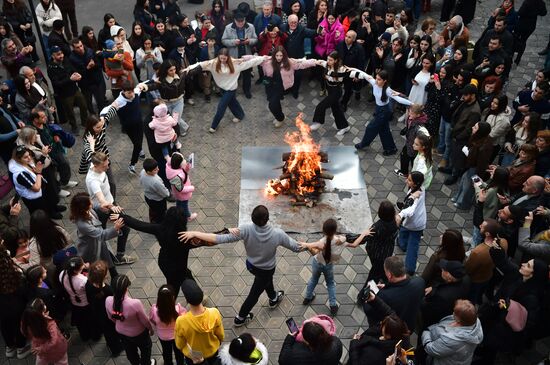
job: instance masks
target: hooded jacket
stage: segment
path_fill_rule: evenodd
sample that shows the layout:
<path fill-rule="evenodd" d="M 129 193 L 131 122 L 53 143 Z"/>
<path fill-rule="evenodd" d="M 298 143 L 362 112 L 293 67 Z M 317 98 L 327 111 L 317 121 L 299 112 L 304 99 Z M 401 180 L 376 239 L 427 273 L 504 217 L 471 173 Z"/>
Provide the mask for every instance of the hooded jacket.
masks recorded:
<path fill-rule="evenodd" d="M 150 128 L 154 130 L 155 140 L 159 144 L 167 143 L 171 141 L 176 133 L 175 132 L 173 127 L 177 125 L 177 121 L 173 117 L 169 115 L 166 104 L 160 104 L 155 107 L 153 111 L 154 115 L 151 122 L 148 124 Z"/>
<path fill-rule="evenodd" d="M 221 361 L 221 365 L 245 365 L 249 364 L 260 365 L 268 365 L 269 361 L 267 348 L 261 342 L 257 341 L 256 344 L 256 349 L 260 351 L 262 355 L 262 357 L 258 362 L 254 363 L 244 362 L 236 359 L 229 354 L 229 344 L 224 345 L 220 350 L 218 356 Z"/>
<path fill-rule="evenodd" d="M 422 341 L 425 351 L 433 360 L 433 365 L 470 365 L 475 348 L 483 341 L 483 331 L 479 318 L 473 326 L 463 326 L 455 327 L 450 325 L 455 321 L 453 315 L 449 315 L 441 320 L 440 322 L 429 327 L 422 335 Z"/>
<path fill-rule="evenodd" d="M 309 346 L 302 342 L 298 342 L 296 338 L 290 334 L 285 337 L 279 357 L 279 365 L 293 365 L 297 364 L 304 365 L 338 365 L 342 352 L 342 341 L 337 337 L 332 335 L 332 342 L 330 347 L 321 352 L 315 352 L 311 350 Z"/>
<path fill-rule="evenodd" d="M 176 320 L 175 331 L 175 339 L 176 347 L 181 350 L 186 357 L 191 358 L 190 346 L 193 351 L 200 351 L 205 359 L 212 357 L 217 352 L 224 337 L 224 329 L 221 315 L 218 309 L 214 308 L 205 308 L 204 313 L 194 316 L 190 310 Z"/>
<path fill-rule="evenodd" d="M 503 146 L 505 142 L 506 136 L 511 128 L 510 122 L 511 110 L 508 106 L 504 112 L 494 115 L 489 114 L 490 110 L 489 108 L 485 109 L 482 114 L 481 119 L 485 121 L 490 124 L 491 128 L 490 137 L 493 138 L 493 145 Z"/>
<path fill-rule="evenodd" d="M 191 183 L 189 175 L 190 164 L 186 163 L 185 167 L 181 167 L 174 170 L 171 166 L 171 158 L 166 164 L 166 178 L 170 181 L 171 187 L 172 192 L 175 199 L 179 201 L 187 201 L 191 199 L 194 187 Z M 181 179 L 178 183 L 177 179 Z"/>
<path fill-rule="evenodd" d="M 337 18 L 329 28 L 328 21 L 325 17 L 318 26 L 323 27 L 325 31 L 325 35 L 319 35 L 315 37 L 315 52 L 324 59 L 333 51 L 335 50 L 336 46 L 339 42 L 344 40 L 345 36 L 345 32 L 343 27 Z M 336 34 L 338 31 L 338 35 Z"/>

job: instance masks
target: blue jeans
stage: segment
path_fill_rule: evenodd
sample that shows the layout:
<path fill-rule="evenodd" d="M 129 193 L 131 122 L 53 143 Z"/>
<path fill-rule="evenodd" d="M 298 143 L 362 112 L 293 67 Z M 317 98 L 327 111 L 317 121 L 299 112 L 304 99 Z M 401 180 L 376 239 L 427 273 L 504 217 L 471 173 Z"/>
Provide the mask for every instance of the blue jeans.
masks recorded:
<path fill-rule="evenodd" d="M 406 7 L 411 9 L 413 11 L 414 19 L 417 20 L 418 20 L 421 14 L 421 7 L 420 0 L 405 0 Z"/>
<path fill-rule="evenodd" d="M 333 264 L 331 263 L 323 265 L 314 258 L 312 260 L 312 275 L 307 285 L 305 298 L 310 299 L 313 297 L 313 292 L 318 283 L 321 273 L 325 274 L 324 275 L 328 291 L 329 299 L 329 306 L 337 306 L 336 298 L 335 285 L 334 277 Z"/>
<path fill-rule="evenodd" d="M 43 34 L 42 35 L 43 44 L 45 48 L 45 52 L 48 58 L 48 61 L 51 57 L 51 54 L 48 40 L 49 38 L 49 37 Z"/>
<path fill-rule="evenodd" d="M 242 120 L 245 114 L 241 106 L 236 98 L 236 90 L 222 90 L 222 96 L 219 102 L 216 113 L 212 122 L 211 128 L 216 129 L 224 115 L 227 108 L 228 107 L 235 117 Z"/>
<path fill-rule="evenodd" d="M 456 194 L 456 203 L 461 206 L 461 208 L 469 209 L 473 203 L 475 192 L 471 178 L 476 174 L 476 168 L 469 168 L 461 177 L 457 193 Z"/>
<path fill-rule="evenodd" d="M 404 251 L 406 251 L 405 265 L 407 273 L 411 275 L 415 273 L 419 247 L 419 245 L 423 231 L 412 231 L 407 229 L 403 227 L 400 227 L 399 234 L 398 243 L 400 248 Z"/>
<path fill-rule="evenodd" d="M 191 213 L 189 207 L 189 201 L 187 200 L 176 200 L 176 207 L 183 209 L 185 217 L 185 218 L 189 218 L 191 215 Z"/>
<path fill-rule="evenodd" d="M 369 146 L 377 135 L 380 135 L 380 137 L 384 151 L 392 151 L 396 149 L 396 146 L 391 133 L 389 124 L 392 118 L 393 114 L 391 106 L 389 104 L 382 106 L 376 106 L 374 118 L 367 126 L 363 138 L 359 144 L 361 148 Z"/>
<path fill-rule="evenodd" d="M 511 165 L 511 164 L 516 158 L 516 154 L 511 153 L 507 151 L 505 151 L 503 155 L 503 158 L 500 165 L 503 167 L 507 167 Z"/>
<path fill-rule="evenodd" d="M 451 133 L 452 129 L 451 124 L 446 121 L 443 117 L 441 117 L 439 131 L 439 142 L 437 148 L 439 152 L 443 154 L 443 160 L 449 161 L 451 149 Z"/>
<path fill-rule="evenodd" d="M 183 118 L 184 102 L 184 98 L 182 97 L 174 101 L 167 101 L 165 102 L 169 113 L 173 116 L 175 112 L 176 113 L 178 114 L 178 118 L 177 122 L 180 129 L 180 134 L 185 132 L 189 127 L 189 125 L 185 122 Z"/>

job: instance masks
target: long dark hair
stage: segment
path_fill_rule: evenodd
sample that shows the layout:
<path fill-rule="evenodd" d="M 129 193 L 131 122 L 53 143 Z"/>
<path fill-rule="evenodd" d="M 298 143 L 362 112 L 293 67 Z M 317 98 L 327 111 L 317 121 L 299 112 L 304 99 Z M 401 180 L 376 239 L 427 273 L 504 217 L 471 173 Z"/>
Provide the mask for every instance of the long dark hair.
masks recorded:
<path fill-rule="evenodd" d="M 497 99 L 498 101 L 498 105 L 497 109 L 493 111 L 489 105 L 489 108 L 488 115 L 498 115 L 504 112 L 506 109 L 508 105 L 508 98 L 505 94 L 501 94 L 493 97 L 493 99 Z"/>
<path fill-rule="evenodd" d="M 251 359 L 250 356 L 256 347 L 256 342 L 254 338 L 251 334 L 247 333 L 243 333 L 232 340 L 229 346 L 229 354 L 234 358 L 244 363 L 256 363 L 257 360 Z"/>
<path fill-rule="evenodd" d="M 43 340 L 47 340 L 51 339 L 51 335 L 48 329 L 48 324 L 49 320 L 45 317 L 46 306 L 42 299 L 36 298 L 29 304 L 23 313 L 21 320 L 21 325 L 22 333 L 28 338 L 35 338 Z"/>
<path fill-rule="evenodd" d="M 489 136 L 491 129 L 491 127 L 489 123 L 481 121 L 480 121 L 476 124 L 478 124 L 478 128 L 477 132 L 472 134 L 470 138 L 469 144 L 472 145 L 482 145 Z"/>
<path fill-rule="evenodd" d="M 377 74 L 381 79 L 385 81 L 383 88 L 382 86 L 382 91 L 381 100 L 382 102 L 386 102 L 388 99 L 387 93 L 388 83 L 389 76 L 387 71 L 386 70 L 382 70 L 377 73 Z"/>
<path fill-rule="evenodd" d="M 76 257 L 72 257 L 67 261 L 66 266 L 61 279 L 61 284 L 63 284 L 64 278 L 67 274 L 68 278 L 69 286 L 70 286 L 75 303 L 81 303 L 82 299 L 80 297 L 76 292 L 73 282 L 73 276 L 76 276 L 83 267 L 84 263 L 81 257 L 77 256 Z"/>
<path fill-rule="evenodd" d="M 432 137 L 422 133 L 418 133 L 416 137 L 424 149 L 423 153 L 427 163 L 428 167 L 431 168 L 433 164 L 432 149 Z"/>
<path fill-rule="evenodd" d="M 35 107 L 40 100 L 39 95 L 33 95 L 34 88 L 27 89 L 25 85 L 26 77 L 22 75 L 18 75 L 14 78 L 14 82 L 17 93 L 21 95 L 24 99 L 31 107 Z"/>
<path fill-rule="evenodd" d="M 164 219 L 161 223 L 162 229 L 157 238 L 158 238 L 159 242 L 174 242 L 177 238 L 179 232 L 187 231 L 187 220 L 184 213 L 183 209 L 179 207 L 173 206 L 168 209 Z"/>
<path fill-rule="evenodd" d="M 337 51 L 333 51 L 327 56 L 327 60 L 330 56 L 330 58 L 334 59 L 333 72 L 335 72 L 337 73 L 341 66 L 342 62 L 342 60 L 338 52 Z M 327 73 L 329 73 L 328 65 L 327 63 Z"/>
<path fill-rule="evenodd" d="M 72 199 L 70 205 L 70 220 L 74 222 L 78 220 L 88 221 L 92 219 L 91 218 L 89 211 L 91 203 L 90 196 L 84 192 L 80 192 L 75 195 Z"/>
<path fill-rule="evenodd" d="M 111 314 L 112 319 L 121 321 L 122 323 L 125 319 L 123 312 L 123 300 L 128 288 L 131 284 L 129 279 L 126 275 L 122 274 L 115 278 L 113 282 L 113 286 L 114 296 L 112 309 Z"/>
<path fill-rule="evenodd" d="M 69 243 L 66 236 L 62 233 L 61 228 L 56 222 L 51 219 L 45 211 L 38 209 L 32 213 L 30 220 L 29 231 L 31 237 L 34 237 L 37 243 L 39 252 L 42 257 L 52 257 L 57 251 L 66 247 Z"/>
<path fill-rule="evenodd" d="M 509 182 L 509 176 L 510 174 L 508 169 L 504 167 L 497 166 L 493 173 L 492 178 L 489 180 L 487 188 L 496 188 L 498 193 L 502 195 L 508 192 Z"/>
<path fill-rule="evenodd" d="M 16 266 L 14 262 L 8 253 L 8 251 L 4 245 L 0 243 L 0 294 L 10 294 L 15 292 L 19 288 L 21 284 L 22 276 L 19 270 Z"/>
<path fill-rule="evenodd" d="M 218 14 L 223 16 L 225 12 L 225 9 L 222 1 L 220 0 L 213 0 L 211 10 L 211 15 L 218 16 L 218 15 L 215 11 L 215 5 L 220 5 L 220 13 Z"/>
<path fill-rule="evenodd" d="M 100 48 L 97 38 L 97 37 L 92 27 L 88 26 L 83 26 L 80 37 L 79 37 L 83 44 L 87 47 L 95 51 L 99 50 Z M 90 32 L 94 32 L 94 37 L 91 39 L 88 38 L 88 33 Z"/>
<path fill-rule="evenodd" d="M 176 298 L 174 289 L 170 284 L 165 284 L 160 287 L 158 291 L 157 300 L 157 310 L 158 316 L 161 321 L 166 324 L 170 324 L 176 320 L 178 316 L 178 313 L 175 308 L 176 302 Z"/>
<path fill-rule="evenodd" d="M 392 313 L 384 318 L 381 322 L 380 328 L 384 330 L 384 337 L 388 336 L 391 340 L 401 340 L 405 338 L 411 334 L 406 323 L 402 320 L 394 313 Z"/>
<path fill-rule="evenodd" d="M 176 69 L 176 74 L 178 73 L 179 69 L 179 67 L 177 63 L 172 59 L 167 59 L 161 64 L 158 75 L 160 80 L 164 80 L 167 77 L 168 71 L 171 67 L 175 67 Z"/>
<path fill-rule="evenodd" d="M 458 261 L 462 262 L 465 257 L 465 253 L 463 237 L 460 231 L 453 229 L 448 229 L 442 234 L 441 245 L 439 251 L 443 254 L 443 258 L 450 260 Z"/>
<path fill-rule="evenodd" d="M 302 332 L 303 338 L 306 340 L 310 348 L 315 352 L 324 352 L 329 350 L 331 346 L 333 339 L 331 335 L 325 331 L 325 330 L 320 324 L 313 322 L 307 322 L 303 325 Z"/>
<path fill-rule="evenodd" d="M 414 184 L 414 186 L 411 190 L 411 194 L 417 191 L 420 191 L 425 178 L 423 173 L 419 171 L 412 171 L 410 174 L 411 179 Z"/>
<path fill-rule="evenodd" d="M 289 3 L 288 9 L 285 10 L 288 16 L 289 15 L 295 14 L 292 11 L 292 9 L 293 5 L 297 3 L 300 5 L 300 9 L 297 15 L 299 20 L 303 17 L 304 13 L 304 8 L 299 0 L 291 0 L 290 5 Z"/>
<path fill-rule="evenodd" d="M 323 258 L 327 264 L 331 262 L 331 241 L 333 240 L 337 230 L 337 222 L 333 219 L 328 219 L 323 223 L 323 227 L 322 229 L 326 239 L 325 245 L 323 249 Z"/>
<path fill-rule="evenodd" d="M 288 55 L 284 47 L 279 45 L 275 49 L 272 55 L 271 60 L 271 64 L 274 72 L 276 71 L 280 71 L 280 67 L 282 64 L 282 68 L 286 70 L 290 70 L 291 65 L 289 60 Z M 281 52 L 283 56 L 282 60 L 280 65 L 276 60 L 276 53 Z"/>

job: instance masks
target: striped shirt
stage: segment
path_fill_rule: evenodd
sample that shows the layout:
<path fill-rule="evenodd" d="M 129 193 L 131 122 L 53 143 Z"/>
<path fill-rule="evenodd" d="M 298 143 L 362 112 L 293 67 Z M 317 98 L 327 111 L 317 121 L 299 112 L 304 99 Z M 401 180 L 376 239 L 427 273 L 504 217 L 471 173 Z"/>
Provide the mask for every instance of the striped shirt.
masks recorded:
<path fill-rule="evenodd" d="M 90 147 L 90 144 L 87 139 L 91 134 L 95 139 L 94 152 L 104 152 L 109 158 L 109 152 L 108 148 L 106 144 L 106 129 L 110 121 L 117 113 L 116 107 L 110 106 L 103 110 L 101 115 L 104 119 L 105 122 L 100 132 L 95 136 L 90 132 L 85 133 L 83 137 L 83 149 L 80 162 L 79 169 L 79 174 L 87 174 L 90 168 L 91 158 L 93 153 Z"/>

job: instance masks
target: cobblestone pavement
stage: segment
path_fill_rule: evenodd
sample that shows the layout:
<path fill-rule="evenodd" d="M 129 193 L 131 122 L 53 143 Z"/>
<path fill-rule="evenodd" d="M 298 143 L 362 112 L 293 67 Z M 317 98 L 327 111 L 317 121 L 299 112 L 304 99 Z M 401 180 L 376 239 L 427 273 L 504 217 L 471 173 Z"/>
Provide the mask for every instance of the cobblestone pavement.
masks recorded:
<path fill-rule="evenodd" d="M 222 228 L 236 226 L 238 219 L 241 148 L 247 146 L 283 145 L 283 133 L 294 130 L 292 123 L 287 122 L 283 128 L 275 129 L 271 122 L 273 118 L 268 111 L 263 86 L 253 85 L 253 99 L 247 100 L 240 90 L 238 97 L 247 115 L 240 124 L 231 123 L 228 113 L 214 135 L 207 132 L 217 104 L 216 96 L 209 105 L 203 102 L 202 95 L 196 94 L 194 106 L 186 106 L 185 116 L 191 127 L 189 135 L 183 139 L 183 153 L 195 152 L 198 164 L 190 177 L 196 187 L 191 203 L 191 210 L 198 213 L 198 219 L 189 225 L 190 230 L 216 231 Z M 267 345 L 272 363 L 276 363 L 282 342 L 287 333 L 285 319 L 292 316 L 299 322 L 316 314 L 329 314 L 327 293 L 322 283 L 318 284 L 316 301 L 308 307 L 301 304 L 306 283 L 310 276 L 310 255 L 306 253 L 297 254 L 280 249 L 275 280 L 275 288 L 285 290 L 286 297 L 277 309 L 271 310 L 267 307 L 267 298 L 263 295 L 254 309 L 255 319 L 248 326 L 235 329 L 232 325 L 233 318 L 247 295 L 253 278 L 245 269 L 243 244 L 237 243 L 218 248 L 201 248 L 192 251 L 188 264 L 208 297 L 208 305 L 218 307 L 222 314 L 227 341 L 247 330 Z M 342 259 L 335 267 L 336 290 L 340 309 L 335 319 L 338 336 L 344 341 L 344 358 L 347 362 L 347 350 L 351 336 L 366 325 L 365 317 L 361 309 L 353 305 L 356 294 L 366 278 L 370 265 L 363 248 L 344 251 Z M 439 242 L 439 236 L 446 228 L 457 228 L 470 237 L 472 228 L 471 213 L 456 210 L 449 200 L 454 189 L 442 185 L 443 175 L 437 173 L 427 196 L 428 222 L 420 248 L 419 267 L 420 272 Z M 159 246 L 150 235 L 131 231 L 127 252 L 138 256 L 140 261 L 130 266 L 120 267 L 119 271 L 129 276 L 132 282 L 130 289 L 132 297 L 141 299 L 147 309 L 155 302 L 158 287 L 165 282 L 156 262 Z M 376 140 L 371 147 L 359 153 L 374 218 L 379 204 L 384 198 L 395 202 L 404 196 L 404 182 L 391 171 L 399 165 L 397 156 L 383 157 L 380 141 Z M 126 167 L 131 153 L 131 145 L 127 137 L 120 132 L 119 123 L 115 122 L 109 129 L 108 136 L 118 188 L 119 204 L 132 216 L 147 220 L 147 211 L 137 177 L 129 174 Z M 365 90 L 360 102 L 351 100 L 347 114 L 352 130 L 344 136 L 337 136 L 332 117 L 328 117 L 325 126 L 312 134 L 323 145 L 352 145 L 358 143 L 373 112 L 373 103 L 366 103 Z M 509 98 L 513 98 L 518 89 L 533 77 L 535 70 L 541 67 L 544 59 L 535 54 L 546 45 L 550 27 L 547 19 L 539 20 L 539 27 L 530 39 L 521 65 L 513 68 L 508 89 Z M 92 24 L 98 32 L 104 10 L 112 10 L 121 24 L 129 27 L 133 0 L 112 3 L 104 0 L 79 2 L 77 11 L 81 25 Z M 82 343 L 74 331 L 69 351 L 70 364 L 128 364 L 126 356 L 111 359 L 103 340 L 96 343 Z M 298 101 L 288 95 L 283 102 L 284 113 L 293 118 L 298 112 L 303 112 L 306 121 L 311 119 L 315 105 L 320 101 L 317 83 L 305 80 Z M 473 39 L 477 39 L 488 16 L 497 3 L 492 0 L 478 3 L 476 17 L 470 26 Z M 535 364 L 549 352 L 550 341 L 538 341 L 534 348 L 516 359 L 516 364 Z M 81 145 L 79 141 L 69 155 L 73 168 L 77 171 Z M 402 127 L 393 121 L 392 130 L 399 149 L 404 144 L 398 132 Z M 63 224 L 75 238 L 75 230 L 66 213 Z M 192 15 L 198 6 L 180 3 L 184 12 Z M 154 342 L 153 355 L 159 362 L 161 358 L 160 343 Z M 11 365 L 33 364 L 34 358 L 23 360 L 10 360 Z M 432 14 L 437 20 L 441 3 L 434 2 Z M 83 176 L 76 176 L 80 182 L 73 192 L 84 190 Z M 503 364 L 511 363 L 515 360 L 503 356 L 498 360 Z M 311 235 L 295 237 L 310 241 L 319 237 Z M 6 363 L 3 347 L 0 353 L 0 363 Z M 357 227 L 358 232 L 367 227 Z M 89 15 L 89 23 L 83 14 Z"/>

